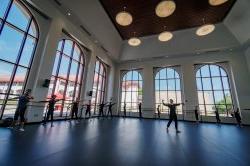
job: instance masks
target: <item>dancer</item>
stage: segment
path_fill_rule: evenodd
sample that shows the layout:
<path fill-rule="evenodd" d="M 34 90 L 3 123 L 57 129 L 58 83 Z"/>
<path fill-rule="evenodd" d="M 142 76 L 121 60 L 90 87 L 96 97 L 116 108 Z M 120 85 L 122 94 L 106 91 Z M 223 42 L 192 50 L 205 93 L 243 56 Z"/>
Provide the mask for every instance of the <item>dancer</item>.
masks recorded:
<path fill-rule="evenodd" d="M 167 132 L 169 131 L 168 129 L 174 119 L 175 122 L 175 125 L 176 133 L 180 133 L 180 131 L 178 129 L 178 123 L 176 111 L 176 107 L 184 103 L 179 104 L 181 103 L 177 104 L 174 104 L 172 99 L 170 99 L 170 103 L 169 104 L 165 103 L 164 104 L 164 100 L 162 100 L 163 105 L 169 107 L 170 111 L 170 116 L 168 117 L 170 117 L 169 121 L 167 125 Z"/>
<path fill-rule="evenodd" d="M 18 103 L 17 108 L 14 115 L 14 122 L 13 120 L 11 127 L 9 128 L 14 128 L 17 124 L 18 119 L 20 116 L 20 126 L 19 131 L 26 131 L 24 130 L 25 118 L 25 114 L 27 107 L 27 105 L 30 101 L 31 100 L 35 98 L 32 96 L 31 95 L 31 89 L 27 89 L 29 90 L 26 90 L 24 94 L 18 97 L 10 99 L 11 100 L 13 100 L 18 99 Z"/>
<path fill-rule="evenodd" d="M 157 110 L 158 118 L 160 118 L 161 111 L 160 110 L 160 105 L 158 105 Z"/>
<path fill-rule="evenodd" d="M 104 104 L 103 100 L 101 104 L 99 104 L 99 118 L 100 116 L 103 117 L 104 115 L 104 108 L 106 104 L 105 102 Z"/>
<path fill-rule="evenodd" d="M 56 99 L 57 96 L 56 95 L 52 95 L 50 100 L 46 101 L 39 101 L 42 102 L 48 102 L 48 110 L 46 115 L 45 118 L 43 125 L 47 125 L 46 124 L 49 119 L 50 117 L 51 119 L 51 127 L 53 127 L 53 119 L 54 121 L 53 115 L 54 117 L 55 104 L 60 101 L 64 99 Z"/>
<path fill-rule="evenodd" d="M 73 117 L 75 116 L 77 121 L 78 117 L 79 102 L 80 102 L 78 97 L 75 101 L 74 100 L 72 104 L 71 102 L 72 107 L 71 105 L 71 119 L 75 118 Z"/>
<path fill-rule="evenodd" d="M 124 102 L 123 110 L 124 112 L 124 117 L 126 117 L 126 103 Z"/>
<path fill-rule="evenodd" d="M 240 112 L 238 107 L 235 112 L 234 110 L 234 116 L 236 120 L 239 127 L 242 127 L 242 122 Z"/>
<path fill-rule="evenodd" d="M 197 106 L 195 106 L 195 110 L 194 111 L 195 115 L 196 123 L 199 123 L 199 109 L 198 111 L 199 107 Z"/>
<path fill-rule="evenodd" d="M 220 124 L 221 122 L 218 110 L 217 109 L 216 107 L 215 115 L 217 123 Z"/>
<path fill-rule="evenodd" d="M 108 117 L 110 113 L 111 119 L 113 117 L 112 112 L 112 106 L 116 104 L 114 103 L 112 103 L 112 98 L 111 98 L 109 103 L 108 104 L 108 111 L 107 115 Z"/>
<path fill-rule="evenodd" d="M 139 111 L 139 117 L 142 118 L 142 103 L 139 103 L 138 107 Z"/>
<path fill-rule="evenodd" d="M 87 114 L 89 119 L 91 116 L 91 101 L 90 99 L 87 105 L 86 103 L 86 107 L 85 118 L 86 118 Z"/>

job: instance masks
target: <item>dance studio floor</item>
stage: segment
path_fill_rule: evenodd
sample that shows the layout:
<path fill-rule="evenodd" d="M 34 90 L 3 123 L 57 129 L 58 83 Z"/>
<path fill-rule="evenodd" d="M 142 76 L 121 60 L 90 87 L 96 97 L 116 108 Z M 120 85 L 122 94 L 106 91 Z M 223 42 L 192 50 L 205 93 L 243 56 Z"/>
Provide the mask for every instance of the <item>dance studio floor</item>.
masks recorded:
<path fill-rule="evenodd" d="M 186 165 L 213 166 L 217 165 L 226 166 L 250 165 L 250 127 L 239 128 L 233 125 L 199 124 L 188 122 L 180 122 L 179 127 L 182 132 L 176 135 L 174 128 L 174 124 L 172 124 L 170 131 L 166 133 L 166 121 L 160 120 L 152 120 L 144 119 L 142 120 L 130 118 L 125 119 L 121 118 L 114 118 L 112 119 L 95 119 L 83 120 L 78 124 L 74 122 L 65 121 L 55 122 L 52 129 L 49 124 L 45 127 L 41 125 L 28 125 L 25 132 L 14 131 L 4 128 L 0 128 L 0 165 L 3 166 L 51 166 L 79 166 L 93 165 L 102 166 L 126 166 L 133 165 L 137 166 L 180 165 Z"/>

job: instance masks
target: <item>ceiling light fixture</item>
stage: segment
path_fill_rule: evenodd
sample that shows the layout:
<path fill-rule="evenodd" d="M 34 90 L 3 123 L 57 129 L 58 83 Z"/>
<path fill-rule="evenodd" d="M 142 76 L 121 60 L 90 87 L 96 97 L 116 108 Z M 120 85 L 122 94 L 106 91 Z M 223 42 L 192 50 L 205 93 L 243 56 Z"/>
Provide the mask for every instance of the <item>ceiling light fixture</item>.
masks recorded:
<path fill-rule="evenodd" d="M 120 12 L 116 15 L 116 21 L 119 25 L 123 26 L 127 26 L 131 24 L 133 20 L 133 18 L 131 14 L 129 12 L 125 11 L 126 7 L 124 7 L 124 10 Z"/>
<path fill-rule="evenodd" d="M 203 24 L 205 25 L 203 25 L 197 29 L 196 34 L 199 36 L 203 36 L 207 35 L 211 33 L 215 30 L 215 25 L 213 24 L 205 24 L 205 20 L 203 17 Z"/>
<path fill-rule="evenodd" d="M 159 41 L 164 42 L 171 40 L 173 38 L 173 34 L 171 32 L 167 31 L 166 30 L 166 26 L 164 26 L 164 31 L 163 32 L 159 34 L 158 39 Z"/>
<path fill-rule="evenodd" d="M 176 5 L 174 1 L 172 0 L 166 0 L 162 1 L 156 6 L 155 11 L 156 15 L 160 17 L 167 17 L 173 14 L 176 8 Z"/>
<path fill-rule="evenodd" d="M 69 12 L 66 14 L 69 16 L 71 16 L 71 13 Z"/>
<path fill-rule="evenodd" d="M 128 40 L 128 44 L 131 46 L 139 46 L 141 44 L 141 40 L 139 38 L 135 37 L 135 31 L 134 33 L 134 37 L 133 37 Z"/>
<path fill-rule="evenodd" d="M 227 2 L 229 0 L 209 0 L 209 4 L 212 6 L 218 6 L 223 4 Z"/>

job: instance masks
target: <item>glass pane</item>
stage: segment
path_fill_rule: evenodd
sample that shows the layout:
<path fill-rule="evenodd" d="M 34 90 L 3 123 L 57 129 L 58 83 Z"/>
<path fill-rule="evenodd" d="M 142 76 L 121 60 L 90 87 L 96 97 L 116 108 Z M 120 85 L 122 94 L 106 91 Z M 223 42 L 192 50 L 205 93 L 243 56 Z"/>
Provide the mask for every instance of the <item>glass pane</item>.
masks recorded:
<path fill-rule="evenodd" d="M 13 116 L 15 112 L 17 107 L 18 99 L 16 100 L 8 100 L 8 101 L 5 108 L 3 116 L 3 119 L 9 117 L 13 117 Z M 9 99 L 17 97 L 16 95 L 11 95 L 10 94 Z"/>
<path fill-rule="evenodd" d="M 100 62 L 98 61 L 96 61 L 95 70 L 95 72 L 99 72 Z"/>
<path fill-rule="evenodd" d="M 178 79 L 180 78 L 179 74 L 175 71 L 175 78 L 179 78 Z"/>
<path fill-rule="evenodd" d="M 155 79 L 160 79 L 160 75 L 159 72 L 158 72 L 155 77 Z"/>
<path fill-rule="evenodd" d="M 28 37 L 27 37 L 23 50 L 20 61 L 20 64 L 24 66 L 28 67 L 32 58 L 33 52 L 34 51 L 36 42 L 34 38 Z"/>
<path fill-rule="evenodd" d="M 58 45 L 58 46 L 57 50 L 60 51 L 62 50 L 62 45 L 63 41 L 60 41 Z"/>
<path fill-rule="evenodd" d="M 65 40 L 64 47 L 64 51 L 63 49 L 64 54 L 69 55 L 67 56 L 71 56 L 71 54 L 73 46 L 73 42 L 69 40 Z"/>
<path fill-rule="evenodd" d="M 52 76 L 53 74 L 55 77 L 58 67 L 59 63 L 58 65 L 60 54 L 58 51 L 56 54 L 54 65 L 53 68 Z"/>
<path fill-rule="evenodd" d="M 139 73 L 137 71 L 133 71 L 133 78 L 131 79 L 136 80 L 140 79 L 139 78 Z"/>
<path fill-rule="evenodd" d="M 175 103 L 176 101 L 176 95 L 175 91 L 168 91 L 168 97 L 169 99 L 173 99 Z"/>
<path fill-rule="evenodd" d="M 63 77 L 61 78 L 67 79 L 68 70 L 69 66 L 70 59 L 68 57 L 64 56 L 62 56 L 60 67 L 60 68 L 58 76 Z"/>
<path fill-rule="evenodd" d="M 214 104 L 214 100 L 212 91 L 204 91 L 204 96 L 205 104 Z"/>
<path fill-rule="evenodd" d="M 214 91 L 215 102 L 216 106 L 218 104 L 225 104 L 224 96 L 223 91 Z"/>
<path fill-rule="evenodd" d="M 26 31 L 30 18 L 31 19 L 30 15 L 26 11 L 20 4 L 15 1 L 14 2 L 9 13 L 7 20 L 9 22 L 21 29 L 25 31 Z"/>
<path fill-rule="evenodd" d="M 166 69 L 161 69 L 159 73 L 160 73 L 160 79 L 166 79 L 167 77 L 167 73 Z"/>
<path fill-rule="evenodd" d="M 3 60 L 9 61 L 15 63 L 16 63 L 17 58 L 23 38 L 24 35 L 21 33 L 10 27 L 5 24 L 4 28 L 3 29 L 2 33 L 0 36 L 0 59 L 5 59 Z"/>
<path fill-rule="evenodd" d="M 212 78 L 214 76 L 220 76 L 220 74 L 219 67 L 215 65 L 210 65 L 211 74 Z"/>
<path fill-rule="evenodd" d="M 198 91 L 198 100 L 199 104 L 204 104 L 203 93 L 202 91 Z"/>
<path fill-rule="evenodd" d="M 225 90 L 228 90 L 229 88 L 228 78 L 226 77 L 222 77 L 223 86 Z"/>
<path fill-rule="evenodd" d="M 196 77 L 201 77 L 200 72 L 200 71 L 199 69 L 196 73 Z"/>
<path fill-rule="evenodd" d="M 201 76 L 204 77 L 210 77 L 209 70 L 209 69 L 208 65 L 203 66 L 200 70 L 201 70 Z"/>
<path fill-rule="evenodd" d="M 64 94 L 66 83 L 66 81 L 62 79 L 58 78 L 57 81 L 56 85 L 55 86 L 55 92 L 54 93 L 57 97 L 57 99 L 63 99 L 64 98 Z"/>
<path fill-rule="evenodd" d="M 7 93 L 8 86 L 9 86 L 12 73 L 14 66 L 15 65 L 9 64 L 5 62 L 0 61 L 0 87 L 1 93 Z"/>
<path fill-rule="evenodd" d="M 80 56 L 81 52 L 79 47 L 76 45 L 75 46 L 73 56 L 74 59 L 78 61 L 79 61 Z"/>
<path fill-rule="evenodd" d="M 197 90 L 202 90 L 202 87 L 201 78 L 197 78 L 196 81 L 197 86 Z"/>
<path fill-rule="evenodd" d="M 232 98 L 231 94 L 229 90 L 228 90 L 226 91 L 225 92 L 225 99 L 227 104 L 234 104 L 232 102 Z"/>
<path fill-rule="evenodd" d="M 212 90 L 211 83 L 211 79 L 209 78 L 202 78 L 203 88 L 203 90 Z"/>
<path fill-rule="evenodd" d="M 128 72 L 126 78 L 128 80 L 132 80 L 132 71 L 130 72 Z"/>
<path fill-rule="evenodd" d="M 176 79 L 176 90 L 181 90 L 181 86 L 180 79 Z"/>
<path fill-rule="evenodd" d="M 171 79 L 172 80 L 168 80 L 168 90 L 175 90 L 175 80 Z"/>
<path fill-rule="evenodd" d="M 102 75 L 103 75 L 104 69 L 102 63 L 100 66 L 100 72 L 98 72 Z"/>
<path fill-rule="evenodd" d="M 159 80 L 155 80 L 155 90 L 159 90 Z"/>
<path fill-rule="evenodd" d="M 138 86 L 139 89 L 137 90 L 142 90 L 143 88 L 142 81 L 139 81 L 139 88 Z"/>
<path fill-rule="evenodd" d="M 5 13 L 6 13 L 7 8 L 10 1 L 11 0 L 1 0 L 0 11 L 0 18 L 3 18 Z"/>
<path fill-rule="evenodd" d="M 227 76 L 227 75 L 226 71 L 222 68 L 220 66 L 221 76 Z"/>
<path fill-rule="evenodd" d="M 212 78 L 213 88 L 215 90 L 222 90 L 223 88 L 222 89 L 221 79 L 218 77 L 214 77 L 216 78 Z"/>
<path fill-rule="evenodd" d="M 33 20 L 32 22 L 28 33 L 33 36 L 37 38 L 38 36 L 37 31 L 37 27 L 35 23 L 34 22 Z"/>
<path fill-rule="evenodd" d="M 140 80 L 142 81 L 142 77 L 140 73 L 138 73 L 139 79 Z"/>
<path fill-rule="evenodd" d="M 174 78 L 174 73 L 176 72 L 172 69 L 168 68 L 167 71 L 167 78 Z"/>
<path fill-rule="evenodd" d="M 80 97 L 80 85 L 78 83 L 75 90 L 75 99 L 74 97 L 75 100 Z"/>
<path fill-rule="evenodd" d="M 48 97 L 49 99 L 52 94 L 53 89 L 55 82 L 55 78 L 53 77 L 52 76 L 50 81 L 48 93 L 47 99 Z"/>
<path fill-rule="evenodd" d="M 73 61 L 72 60 L 71 67 L 69 78 L 70 81 L 76 81 L 78 67 L 78 63 L 77 63 Z"/>
<path fill-rule="evenodd" d="M 26 79 L 25 80 L 27 73 L 27 69 L 22 67 L 18 67 L 15 75 L 13 83 L 11 89 L 11 93 L 14 94 L 21 94 L 23 89 L 24 84 Z"/>
<path fill-rule="evenodd" d="M 68 82 L 68 86 L 67 86 L 65 99 L 68 100 L 73 100 L 74 90 L 75 86 L 74 82 Z"/>
<path fill-rule="evenodd" d="M 83 75 L 83 66 L 84 65 L 80 64 L 78 76 L 78 81 L 76 82 L 81 83 Z"/>
<path fill-rule="evenodd" d="M 167 80 L 160 80 L 160 90 L 167 90 Z"/>

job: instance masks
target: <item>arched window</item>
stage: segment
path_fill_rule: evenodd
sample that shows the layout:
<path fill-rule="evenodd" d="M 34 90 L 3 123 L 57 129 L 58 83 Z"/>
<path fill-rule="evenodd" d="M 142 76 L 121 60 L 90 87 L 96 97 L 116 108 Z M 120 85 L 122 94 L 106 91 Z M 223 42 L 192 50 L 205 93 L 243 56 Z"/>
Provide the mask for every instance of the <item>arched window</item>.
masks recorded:
<path fill-rule="evenodd" d="M 71 40 L 68 40 L 64 39 L 59 42 L 56 54 L 51 80 L 49 88 L 48 98 L 50 98 L 52 94 L 56 95 L 58 100 L 59 99 L 65 99 L 60 102 L 57 103 L 55 112 L 55 116 L 61 117 L 64 116 L 68 115 L 69 117 L 69 112 L 67 115 L 67 108 L 69 103 L 72 103 L 72 101 L 78 98 L 80 98 L 80 94 L 82 85 L 83 74 L 85 62 L 83 53 L 77 43 Z"/>
<path fill-rule="evenodd" d="M 0 11 L 0 87 L 1 91 L 0 96 L 0 118 L 5 117 L 12 116 L 15 111 L 17 103 L 14 101 L 8 101 L 8 99 L 16 97 L 24 91 L 31 66 L 38 39 L 38 28 L 34 18 L 27 8 L 18 0 L 1 0 Z"/>
<path fill-rule="evenodd" d="M 132 70 L 130 71 L 129 71 L 123 76 L 122 81 L 122 86 L 121 91 L 122 89 L 121 107 L 121 111 L 123 111 L 123 108 L 125 102 L 127 111 L 134 112 L 138 112 L 138 104 L 142 102 L 142 83 L 143 83 L 141 74 L 136 70 Z"/>
<path fill-rule="evenodd" d="M 158 69 L 155 78 L 155 100 L 156 108 L 157 108 L 159 104 L 161 106 L 160 108 L 162 112 L 166 112 L 169 113 L 169 108 L 164 106 L 162 106 L 162 101 L 163 99 L 165 102 L 169 102 L 170 99 L 173 99 L 175 103 L 182 103 L 182 98 L 181 81 L 180 77 L 176 70 L 172 68 L 168 67 L 166 68 L 164 68 Z M 178 106 L 176 112 L 177 110 L 177 114 L 181 114 L 183 113 L 182 108 L 182 106 Z"/>
<path fill-rule="evenodd" d="M 221 115 L 225 115 L 227 116 L 229 115 L 229 111 L 231 110 L 233 106 L 231 92 L 228 76 L 226 72 L 221 66 L 217 65 L 207 64 L 209 65 L 204 65 L 199 68 L 196 74 L 196 78 L 198 97 L 199 106 L 201 113 L 201 114 L 209 116 L 214 116 L 214 111 L 217 109 Z"/>
<path fill-rule="evenodd" d="M 103 102 L 104 102 L 105 91 L 106 83 L 106 65 L 99 59 L 96 60 L 95 69 L 94 80 L 93 84 L 93 88 L 92 101 L 91 101 L 94 106 L 93 108 L 92 106 L 92 111 L 93 111 L 95 115 L 99 104 Z"/>

